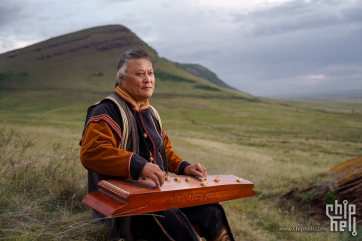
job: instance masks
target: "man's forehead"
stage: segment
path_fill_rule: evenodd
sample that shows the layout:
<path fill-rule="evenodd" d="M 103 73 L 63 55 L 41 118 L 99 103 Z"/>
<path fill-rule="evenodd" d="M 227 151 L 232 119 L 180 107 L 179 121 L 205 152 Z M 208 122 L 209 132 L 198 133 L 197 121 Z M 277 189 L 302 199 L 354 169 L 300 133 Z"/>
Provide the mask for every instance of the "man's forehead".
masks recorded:
<path fill-rule="evenodd" d="M 147 67 L 148 68 L 152 68 L 152 63 L 147 59 L 130 59 L 128 62 L 127 67 L 130 68 L 143 68 Z"/>

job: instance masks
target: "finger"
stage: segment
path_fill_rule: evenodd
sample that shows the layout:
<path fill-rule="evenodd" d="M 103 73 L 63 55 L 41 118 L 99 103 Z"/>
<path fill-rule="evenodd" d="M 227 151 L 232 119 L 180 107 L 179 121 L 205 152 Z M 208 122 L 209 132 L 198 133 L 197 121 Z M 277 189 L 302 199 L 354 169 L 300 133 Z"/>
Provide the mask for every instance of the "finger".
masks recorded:
<path fill-rule="evenodd" d="M 161 187 L 160 186 L 159 180 L 157 176 L 153 174 L 153 176 L 152 174 L 149 178 L 155 183 L 157 188 Z"/>
<path fill-rule="evenodd" d="M 158 178 L 160 182 L 161 187 L 164 183 L 165 177 L 164 173 L 160 170 L 160 168 L 157 169 L 159 170 L 155 173 Z"/>
<path fill-rule="evenodd" d="M 203 177 L 206 177 L 207 176 L 206 169 L 200 164 L 198 164 L 196 165 L 197 171 L 201 172 Z"/>
<path fill-rule="evenodd" d="M 198 167 L 198 171 L 202 173 L 202 176 L 205 176 L 205 171 L 203 167 L 201 166 L 203 165 L 199 165 Z"/>
<path fill-rule="evenodd" d="M 165 180 L 163 172 L 161 170 L 159 171 L 158 171 L 154 173 L 158 179 L 161 187 L 162 185 L 163 187 L 164 182 L 164 178 Z"/>
<path fill-rule="evenodd" d="M 158 165 L 154 164 L 155 166 L 155 171 L 154 173 L 157 177 L 159 181 L 161 187 L 163 185 L 164 181 L 164 174 L 161 170 Z"/>
<path fill-rule="evenodd" d="M 190 173 L 191 176 L 199 176 L 203 177 L 203 173 L 198 171 L 194 169 L 195 170 L 191 170 Z"/>
<path fill-rule="evenodd" d="M 204 175 L 205 175 L 206 178 L 207 176 L 207 172 L 206 168 L 202 166 Z"/>
<path fill-rule="evenodd" d="M 161 177 L 162 185 L 161 185 L 162 187 L 165 181 L 165 176 L 163 172 L 161 172 Z"/>

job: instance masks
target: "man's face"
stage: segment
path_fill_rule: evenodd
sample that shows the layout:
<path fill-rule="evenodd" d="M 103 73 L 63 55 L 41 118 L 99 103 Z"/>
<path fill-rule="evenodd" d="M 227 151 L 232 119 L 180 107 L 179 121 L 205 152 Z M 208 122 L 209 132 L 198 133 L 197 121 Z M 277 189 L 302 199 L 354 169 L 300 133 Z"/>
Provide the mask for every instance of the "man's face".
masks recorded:
<path fill-rule="evenodd" d="M 146 100 L 152 96 L 154 89 L 155 79 L 151 62 L 147 59 L 130 59 L 127 64 L 127 71 L 126 69 L 127 76 L 121 76 L 120 79 L 121 84 L 124 89 L 129 92 L 129 93 L 135 100 L 139 105 L 143 104 Z"/>

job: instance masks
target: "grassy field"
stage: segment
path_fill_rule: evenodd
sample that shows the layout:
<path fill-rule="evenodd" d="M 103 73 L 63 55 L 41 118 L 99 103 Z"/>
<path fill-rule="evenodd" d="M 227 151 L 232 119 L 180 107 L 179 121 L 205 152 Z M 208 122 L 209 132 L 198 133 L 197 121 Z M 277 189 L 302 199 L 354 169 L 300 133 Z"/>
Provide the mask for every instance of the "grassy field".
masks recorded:
<path fill-rule="evenodd" d="M 168 98 L 152 98 L 151 102 L 160 112 L 164 126 L 178 154 L 191 163 L 201 162 L 207 168 L 209 174 L 232 174 L 252 181 L 255 185 L 256 197 L 224 202 L 224 207 L 237 240 L 352 240 L 348 233 L 314 232 L 278 232 L 279 227 L 309 226 L 312 222 L 308 217 L 309 210 L 306 203 L 299 203 L 283 198 L 282 193 L 296 186 L 306 186 L 333 181 L 334 177 L 328 176 L 327 171 L 338 164 L 357 155 L 362 155 L 362 103 L 357 101 L 353 102 L 318 102 L 275 100 L 262 99 L 258 101 L 233 98 L 186 98 L 168 96 Z M 108 235 L 105 227 L 93 224 L 89 208 L 80 202 L 86 193 L 87 175 L 79 160 L 79 143 L 87 107 L 106 95 L 102 93 L 87 94 L 35 91 L 14 93 L 1 91 L 0 99 L 0 240 L 106 240 Z M 329 223 L 319 223 L 317 227 L 329 227 Z M 308 201 L 307 195 L 303 200 Z"/>

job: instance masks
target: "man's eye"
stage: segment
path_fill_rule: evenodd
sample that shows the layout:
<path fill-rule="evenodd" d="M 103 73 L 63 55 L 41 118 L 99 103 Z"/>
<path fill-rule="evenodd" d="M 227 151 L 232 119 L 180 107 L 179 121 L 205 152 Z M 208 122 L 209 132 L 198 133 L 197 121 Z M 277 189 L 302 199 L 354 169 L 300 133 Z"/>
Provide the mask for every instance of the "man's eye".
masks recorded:
<path fill-rule="evenodd" d="M 141 76 L 145 73 L 138 73 L 135 75 L 140 76 Z"/>
<path fill-rule="evenodd" d="M 155 73 L 151 72 L 150 71 L 149 75 L 153 75 Z"/>

